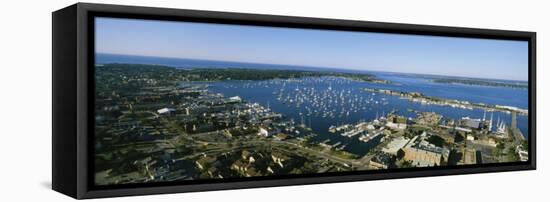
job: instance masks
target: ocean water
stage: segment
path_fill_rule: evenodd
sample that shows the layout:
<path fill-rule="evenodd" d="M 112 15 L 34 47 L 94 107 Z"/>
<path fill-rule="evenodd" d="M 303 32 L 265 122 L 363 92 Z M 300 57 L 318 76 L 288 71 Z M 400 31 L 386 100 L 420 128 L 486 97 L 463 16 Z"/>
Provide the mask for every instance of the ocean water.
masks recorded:
<path fill-rule="evenodd" d="M 483 118 L 485 111 L 478 109 L 468 109 L 454 108 L 447 106 L 425 105 L 395 96 L 377 93 L 367 92 L 360 89 L 367 87 L 371 88 L 384 87 L 384 84 L 376 84 L 365 82 L 351 81 L 346 79 L 325 77 L 327 78 L 308 78 L 293 80 L 247 81 L 236 81 L 208 82 L 210 90 L 228 96 L 239 96 L 248 102 L 255 102 L 264 106 L 268 106 L 271 110 L 293 119 L 298 123 L 303 123 L 311 128 L 318 136 L 314 139 L 320 142 L 328 140 L 327 144 L 335 144 L 339 142 L 343 145 L 349 145 L 344 150 L 358 154 L 364 154 L 377 144 L 376 140 L 368 143 L 360 142 L 357 136 L 350 138 L 328 132 L 329 126 L 345 124 L 355 124 L 361 121 L 369 121 L 388 113 L 393 112 L 408 117 L 416 117 L 416 111 L 436 112 L 447 118 L 459 119 L 467 116 L 473 118 Z M 450 89 L 458 88 L 452 84 L 446 85 L 437 85 L 428 91 L 434 96 L 468 100 L 466 95 L 454 95 Z M 504 121 L 509 127 L 512 115 L 500 112 L 485 112 L 485 119 L 493 118 L 493 130 L 496 130 L 496 120 Z M 515 104 L 504 96 L 498 99 L 483 100 L 483 94 L 487 89 L 470 92 L 480 93 L 474 98 L 485 102 L 502 100 L 502 104 Z M 517 115 L 518 127 L 526 137 L 528 133 L 527 117 Z M 421 88 L 411 84 L 407 84 L 407 89 Z M 467 88 L 472 86 L 460 86 L 459 89 Z M 392 88 L 398 90 L 406 90 L 398 88 L 406 85 Z M 305 101 L 296 101 L 303 98 Z M 292 104 L 288 99 L 293 99 Z M 424 84 L 424 81 L 417 81 Z"/>
<path fill-rule="evenodd" d="M 400 115 L 411 117 L 415 116 L 415 110 L 435 112 L 449 118 L 458 119 L 463 117 L 482 118 L 484 114 L 483 110 L 475 109 L 471 110 L 455 108 L 444 106 L 424 105 L 394 96 L 368 92 L 361 90 L 363 88 L 379 88 L 410 92 L 419 92 L 425 95 L 449 99 L 465 100 L 474 103 L 481 103 L 513 106 L 528 109 L 528 94 L 527 89 L 523 89 L 435 83 L 430 80 L 435 76 L 379 72 L 367 72 L 381 79 L 391 81 L 393 84 L 378 84 L 366 82 L 351 81 L 346 79 L 330 77 L 316 78 L 306 78 L 290 80 L 248 81 L 234 81 L 208 82 L 210 90 L 229 96 L 239 96 L 248 102 L 256 102 L 297 122 L 301 122 L 312 128 L 317 135 L 314 139 L 320 142 L 328 140 L 326 144 L 334 144 L 347 145 L 344 150 L 361 155 L 367 152 L 378 143 L 379 138 L 367 143 L 359 141 L 357 136 L 350 138 L 327 132 L 330 126 L 348 123 L 353 124 L 363 120 L 368 121 L 392 111 Z M 199 60 L 101 54 L 96 54 L 96 64 L 115 63 L 153 64 L 172 66 L 182 68 L 247 68 L 270 69 L 292 69 L 322 71 L 337 71 L 363 73 L 363 71 L 294 66 Z M 509 127 L 512 115 L 499 112 L 487 112 L 485 115 L 488 120 L 492 114 L 495 126 L 497 120 L 504 121 Z M 528 135 L 528 117 L 517 115 L 517 126 L 527 138 Z"/>

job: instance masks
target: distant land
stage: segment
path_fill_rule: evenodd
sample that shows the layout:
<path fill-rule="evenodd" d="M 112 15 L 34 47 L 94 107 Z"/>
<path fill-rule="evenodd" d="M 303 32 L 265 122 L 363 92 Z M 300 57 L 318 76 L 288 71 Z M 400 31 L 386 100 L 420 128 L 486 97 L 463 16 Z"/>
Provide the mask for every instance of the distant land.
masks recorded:
<path fill-rule="evenodd" d="M 97 53 L 96 56 L 96 64 L 108 64 L 112 63 L 131 64 L 141 64 L 160 65 L 186 69 L 203 68 L 243 68 L 264 69 L 287 70 L 323 71 L 334 71 L 348 73 L 367 73 L 373 71 L 361 70 L 355 70 L 338 68 L 305 66 L 294 65 L 276 64 L 254 63 L 245 62 L 229 61 L 208 60 L 202 59 L 174 58 L 160 57 L 150 56 L 128 55 L 115 54 Z"/>
<path fill-rule="evenodd" d="M 481 86 L 502 87 L 515 88 L 526 89 L 528 88 L 528 84 L 527 82 L 497 81 L 488 80 L 474 79 L 467 79 L 447 78 L 439 78 L 441 79 L 437 79 L 431 80 L 436 83 L 457 84 L 472 85 Z"/>
<path fill-rule="evenodd" d="M 202 68 L 184 69 L 161 65 L 133 64 L 113 63 L 109 63 L 98 66 L 99 69 L 103 69 L 107 68 L 119 70 L 132 69 L 135 71 L 146 72 L 155 71 L 151 69 L 171 69 L 178 70 L 172 74 L 176 74 L 195 75 L 185 79 L 188 81 L 213 81 L 236 80 L 258 80 L 281 79 L 294 79 L 308 77 L 317 77 L 330 76 L 350 79 L 355 81 L 359 81 L 377 83 L 390 83 L 387 81 L 378 79 L 373 75 L 365 73 L 359 74 L 354 73 L 332 72 L 325 72 L 301 70 L 275 69 L 263 69 L 241 68 Z"/>
<path fill-rule="evenodd" d="M 403 72 L 375 71 L 364 69 L 366 70 L 360 70 L 335 67 L 321 67 L 279 64 L 254 63 L 231 61 L 224 61 L 200 59 L 174 58 L 150 56 L 130 55 L 103 53 L 96 53 L 96 64 L 109 64 L 113 63 L 134 64 L 146 64 L 167 66 L 188 69 L 193 69 L 198 67 L 203 68 L 245 68 L 264 69 L 287 70 L 317 71 L 324 72 L 363 73 L 371 74 L 376 73 L 412 76 L 418 78 L 422 78 L 429 79 L 437 83 L 455 83 L 460 84 L 491 86 L 521 88 L 527 88 L 527 81 L 507 80 L 502 79 L 484 78 L 465 77 L 444 75 L 427 74 Z M 480 82 L 471 82 L 473 81 L 482 81 Z"/>

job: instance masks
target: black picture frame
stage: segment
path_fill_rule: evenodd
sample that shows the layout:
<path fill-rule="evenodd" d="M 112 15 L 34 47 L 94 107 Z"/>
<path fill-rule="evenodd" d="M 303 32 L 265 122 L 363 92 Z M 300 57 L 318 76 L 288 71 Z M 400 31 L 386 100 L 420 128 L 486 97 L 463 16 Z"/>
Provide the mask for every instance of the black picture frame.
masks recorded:
<path fill-rule="evenodd" d="M 464 174 L 528 170 L 536 170 L 536 32 L 528 32 L 435 26 L 312 18 L 190 10 L 83 3 L 78 3 L 54 12 L 52 16 L 53 25 L 52 30 L 52 113 L 52 189 L 77 199 L 122 196 L 217 190 L 340 182 Z M 525 162 L 503 163 L 491 164 L 384 170 L 273 177 L 246 178 L 189 182 L 107 186 L 100 187 L 93 184 L 93 167 L 94 91 L 94 28 L 93 19 L 100 16 L 112 17 L 229 24 L 318 29 L 396 33 L 419 35 L 518 40 L 527 41 L 529 53 L 528 61 L 529 67 L 528 77 L 529 113 L 529 160 Z"/>

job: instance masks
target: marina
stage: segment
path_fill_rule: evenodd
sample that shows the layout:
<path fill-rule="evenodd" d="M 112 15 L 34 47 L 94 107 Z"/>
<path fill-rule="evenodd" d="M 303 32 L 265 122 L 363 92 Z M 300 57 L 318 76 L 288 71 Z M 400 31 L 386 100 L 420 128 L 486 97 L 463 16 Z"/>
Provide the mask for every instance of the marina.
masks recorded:
<path fill-rule="evenodd" d="M 443 93 L 434 96 L 451 99 L 456 97 L 448 96 L 448 90 L 458 88 L 452 84 L 433 84 L 429 81 L 421 78 L 412 79 L 409 75 L 388 75 L 381 73 L 378 77 L 388 79 L 393 84 L 384 84 L 369 82 L 362 82 L 340 77 L 309 77 L 297 79 L 278 79 L 258 81 L 231 81 L 209 82 L 211 90 L 227 96 L 234 96 L 238 95 L 246 101 L 258 103 L 295 121 L 306 127 L 310 128 L 318 135 L 312 139 L 321 142 L 328 139 L 330 144 L 341 142 L 349 145 L 343 150 L 360 155 L 364 154 L 377 144 L 381 136 L 373 136 L 367 143 L 358 139 L 367 132 L 360 130 L 349 130 L 353 123 L 358 123 L 382 117 L 392 112 L 405 117 L 416 117 L 417 111 L 431 111 L 456 120 L 467 116 L 480 118 L 486 113 L 491 113 L 494 117 L 509 125 L 511 121 L 511 114 L 503 111 L 474 108 L 453 107 L 446 105 L 428 105 L 384 93 L 364 91 L 365 88 L 384 88 L 397 90 L 403 87 L 402 91 L 409 90 L 429 85 L 433 88 L 426 88 L 427 92 L 423 93 L 428 95 L 435 93 L 434 87 Z M 479 97 L 475 94 L 478 90 L 481 97 L 487 88 L 500 91 L 515 91 L 519 89 L 501 89 L 493 87 L 459 86 L 465 91 L 472 91 L 474 99 L 467 97 L 461 97 L 462 101 L 477 102 Z M 512 100 L 506 98 L 508 94 L 504 93 L 500 99 L 493 98 L 483 101 L 490 104 L 513 105 Z M 527 116 L 518 113 L 517 120 L 518 127 L 524 135 L 528 134 L 527 128 Z M 497 128 L 495 123 L 490 130 L 497 132 Z M 398 85 L 403 82 L 407 82 L 407 86 Z M 342 135 L 334 135 L 335 131 Z"/>

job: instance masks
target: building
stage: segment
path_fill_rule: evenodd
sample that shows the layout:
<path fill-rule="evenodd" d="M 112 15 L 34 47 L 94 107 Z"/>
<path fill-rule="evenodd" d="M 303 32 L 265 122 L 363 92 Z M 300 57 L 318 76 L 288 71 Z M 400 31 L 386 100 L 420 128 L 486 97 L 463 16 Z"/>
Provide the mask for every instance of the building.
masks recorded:
<path fill-rule="evenodd" d="M 429 151 L 417 148 L 410 147 L 406 147 L 402 149 L 402 150 L 405 154 L 403 158 L 407 161 L 411 162 L 412 166 L 417 167 L 424 167 L 439 166 L 441 162 L 441 157 L 443 156 L 439 153 Z"/>
<path fill-rule="evenodd" d="M 246 150 L 243 150 L 241 154 L 241 158 L 245 161 L 247 161 L 249 163 L 254 163 L 256 161 L 254 157 L 253 158 L 252 153 Z"/>
<path fill-rule="evenodd" d="M 412 166 L 419 167 L 440 166 L 442 161 L 447 161 L 450 153 L 448 149 L 436 146 L 432 144 L 425 140 L 425 139 L 429 137 L 428 133 L 425 132 L 420 135 L 415 137 L 409 141 L 405 147 L 400 150 L 404 153 L 403 159 L 407 161 L 411 162 Z"/>
<path fill-rule="evenodd" d="M 275 152 L 274 150 L 271 155 L 273 162 L 277 164 L 282 168 L 284 167 L 284 163 L 290 159 L 289 157 L 279 152 Z"/>
<path fill-rule="evenodd" d="M 516 145 L 516 152 L 518 155 L 520 159 L 520 161 L 524 161 L 524 162 L 528 160 L 528 151 L 524 150 L 522 146 L 518 145 L 517 147 Z"/>
<path fill-rule="evenodd" d="M 386 125 L 386 127 L 396 130 L 405 130 L 407 128 L 407 124 L 405 123 L 399 123 L 387 122 Z"/>
<path fill-rule="evenodd" d="M 463 157 L 459 163 L 461 165 L 465 165 L 476 164 L 477 162 L 476 150 L 474 149 L 469 149 L 465 148 L 464 150 L 463 148 Z"/>
<path fill-rule="evenodd" d="M 440 121 L 442 117 L 442 116 L 433 112 L 420 112 L 422 113 L 418 113 L 416 119 L 416 123 L 420 125 L 437 125 Z"/>
<path fill-rule="evenodd" d="M 475 119 L 468 117 L 463 117 L 462 120 L 462 126 L 471 128 L 478 129 L 481 127 L 482 120 L 480 119 Z"/>
<path fill-rule="evenodd" d="M 394 139 L 386 145 L 387 146 L 383 148 L 382 151 L 392 155 L 397 155 L 397 152 L 406 145 L 410 140 L 401 136 Z"/>
<path fill-rule="evenodd" d="M 225 103 L 238 103 L 242 102 L 242 99 L 238 96 L 232 96 L 234 97 L 229 97 Z"/>
<path fill-rule="evenodd" d="M 370 160 L 372 161 L 369 161 L 368 165 L 369 169 L 387 169 L 388 167 L 387 165 L 374 161 Z"/>
<path fill-rule="evenodd" d="M 246 172 L 248 169 L 248 163 L 244 162 L 244 161 L 240 159 L 236 161 L 231 165 L 231 169 L 236 171 L 242 173 Z"/>
<path fill-rule="evenodd" d="M 458 127 L 455 127 L 455 130 L 467 133 L 471 133 L 473 131 L 471 129 L 460 127 L 456 126 Z"/>
<path fill-rule="evenodd" d="M 157 110 L 157 111 L 159 115 L 169 115 L 176 111 L 175 109 L 171 108 L 164 108 Z"/>
<path fill-rule="evenodd" d="M 260 127 L 258 132 L 257 135 L 261 136 L 268 137 L 269 133 L 265 128 L 261 127 Z"/>

